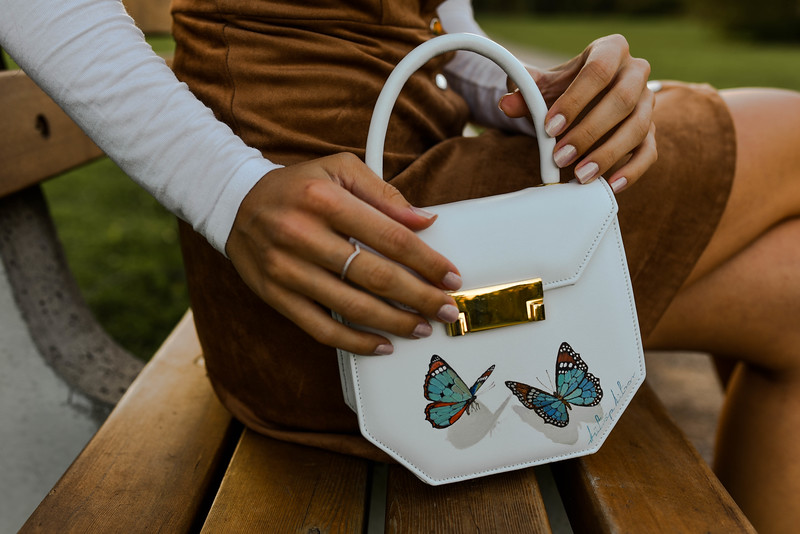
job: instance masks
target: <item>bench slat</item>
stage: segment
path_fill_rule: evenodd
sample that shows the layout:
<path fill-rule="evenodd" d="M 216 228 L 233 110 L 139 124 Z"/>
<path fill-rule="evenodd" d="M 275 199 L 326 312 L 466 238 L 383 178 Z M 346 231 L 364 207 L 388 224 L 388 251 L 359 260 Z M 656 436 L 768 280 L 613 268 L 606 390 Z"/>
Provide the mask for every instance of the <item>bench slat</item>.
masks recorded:
<path fill-rule="evenodd" d="M 243 434 L 224 476 L 219 492 L 213 503 L 202 532 L 323 532 L 328 533 L 363 532 L 368 474 L 368 461 L 300 445 L 278 441 L 246 429 Z"/>
<path fill-rule="evenodd" d="M 386 511 L 386 533 L 424 532 L 507 532 L 550 533 L 551 529 L 533 468 L 440 486 L 431 486 L 422 482 L 404 467 L 394 465 L 389 468 Z"/>
<path fill-rule="evenodd" d="M 594 455 L 554 464 L 553 471 L 566 508 L 576 532 L 717 532 L 721 533 L 756 532 L 710 469 L 676 426 L 650 387 L 645 383 L 599 452 Z"/>
<path fill-rule="evenodd" d="M 102 427 L 19 532 L 188 532 L 203 509 L 203 501 L 219 464 L 230 447 L 230 435 L 240 428 L 217 400 L 206 377 L 191 315 L 187 313 L 162 347 L 133 383 Z"/>
<path fill-rule="evenodd" d="M 101 151 L 63 111 L 23 72 L 16 70 L 0 72 L 0 107 L 6 115 L 0 121 L 0 161 L 4 162 L 0 168 L 0 197 L 40 182 L 103 155 Z"/>

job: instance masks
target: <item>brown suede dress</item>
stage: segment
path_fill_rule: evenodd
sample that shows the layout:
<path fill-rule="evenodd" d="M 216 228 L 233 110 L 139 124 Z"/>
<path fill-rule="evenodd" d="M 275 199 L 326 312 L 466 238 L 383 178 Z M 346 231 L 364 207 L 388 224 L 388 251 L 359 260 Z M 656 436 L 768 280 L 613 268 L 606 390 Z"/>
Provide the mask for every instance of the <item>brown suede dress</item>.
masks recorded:
<path fill-rule="evenodd" d="M 175 71 L 201 99 L 249 145 L 260 149 L 269 160 L 286 165 L 345 151 L 363 156 L 370 114 L 382 86 L 394 65 L 415 46 L 432 37 L 431 23 L 440 0 L 173 0 L 174 34 L 178 44 L 174 62 Z M 335 350 L 319 344 L 255 296 L 240 279 L 230 263 L 183 223 L 182 242 L 194 315 L 210 378 L 220 399 L 236 417 L 255 430 L 277 438 L 378 459 L 387 457 L 360 436 L 355 414 L 343 403 Z M 644 338 L 651 331 L 707 244 L 726 205 L 735 164 L 735 137 L 728 109 L 712 87 L 666 83 L 657 96 L 655 115 L 659 160 L 637 184 L 619 195 L 620 220 Z M 438 88 L 434 79 L 450 56 L 440 56 L 411 77 L 395 106 L 387 137 L 385 173 L 413 204 L 424 206 L 517 190 L 538 183 L 538 150 L 534 139 L 490 130 L 475 138 L 460 137 L 469 112 L 465 103 L 455 92 Z"/>

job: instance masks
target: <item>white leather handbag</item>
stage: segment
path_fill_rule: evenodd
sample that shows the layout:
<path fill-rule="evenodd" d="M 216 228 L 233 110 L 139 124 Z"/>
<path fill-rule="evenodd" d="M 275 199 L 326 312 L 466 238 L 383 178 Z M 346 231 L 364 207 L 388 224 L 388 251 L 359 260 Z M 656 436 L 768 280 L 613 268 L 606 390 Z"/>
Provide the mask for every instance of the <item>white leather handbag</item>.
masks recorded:
<path fill-rule="evenodd" d="M 543 132 L 546 105 L 528 72 L 508 51 L 486 38 L 465 34 L 452 34 L 434 38 L 414 50 L 396 66 L 378 99 L 369 131 L 366 162 L 381 176 L 383 144 L 391 109 L 406 79 L 433 56 L 458 49 L 475 51 L 497 62 L 519 86 L 531 110 L 540 146 L 543 185 L 507 194 L 425 208 L 439 215 L 437 221 L 418 236 L 460 268 L 464 288 L 453 294 L 461 313 L 459 322 L 447 326 L 435 323 L 433 336 L 418 340 L 389 336 L 396 350 L 392 356 L 361 356 L 339 350 L 339 363 L 345 401 L 357 413 L 362 435 L 429 484 L 447 483 L 592 453 L 599 449 L 645 377 L 644 360 L 632 290 L 616 215 L 617 207 L 612 191 L 602 178 L 584 186 L 576 183 L 558 184 L 559 173 L 550 156 L 555 142 Z"/>

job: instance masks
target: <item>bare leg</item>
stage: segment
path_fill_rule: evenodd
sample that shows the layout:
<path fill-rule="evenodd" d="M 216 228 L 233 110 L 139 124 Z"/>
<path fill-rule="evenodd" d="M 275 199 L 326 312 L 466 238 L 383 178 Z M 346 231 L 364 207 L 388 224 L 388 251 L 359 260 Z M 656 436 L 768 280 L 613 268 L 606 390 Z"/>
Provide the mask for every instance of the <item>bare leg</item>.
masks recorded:
<path fill-rule="evenodd" d="M 800 139 L 797 129 L 800 119 L 800 95 L 790 91 L 746 90 L 725 93 L 737 128 L 738 151 L 736 176 L 730 200 L 715 235 L 685 285 L 645 344 L 648 348 L 700 350 L 742 361 L 732 380 L 719 430 L 715 468 L 725 485 L 760 532 L 787 532 L 800 523 L 800 456 L 793 452 L 800 439 L 800 246 Z"/>

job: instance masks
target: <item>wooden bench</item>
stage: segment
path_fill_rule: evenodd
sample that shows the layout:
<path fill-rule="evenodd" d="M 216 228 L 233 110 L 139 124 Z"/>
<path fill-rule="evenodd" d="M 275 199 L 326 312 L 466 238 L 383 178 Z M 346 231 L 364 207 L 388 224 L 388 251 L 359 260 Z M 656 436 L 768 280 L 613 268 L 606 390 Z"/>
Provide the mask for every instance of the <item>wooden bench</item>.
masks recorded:
<path fill-rule="evenodd" d="M 545 532 L 565 530 L 559 523 L 561 504 L 575 532 L 753 532 L 752 527 L 699 455 L 680 432 L 646 383 L 599 453 L 584 458 L 440 487 L 427 486 L 403 469 L 266 438 L 242 427 L 221 406 L 207 381 L 191 313 L 187 313 L 160 349 L 129 387 L 102 427 L 22 528 L 23 532 L 374 532 Z M 23 73 L 0 73 L 0 151 L 0 198 L 24 197 L 43 180 L 101 154 Z M 547 483 L 551 472 L 556 488 Z M 41 135 L 45 123 L 49 135 Z"/>

